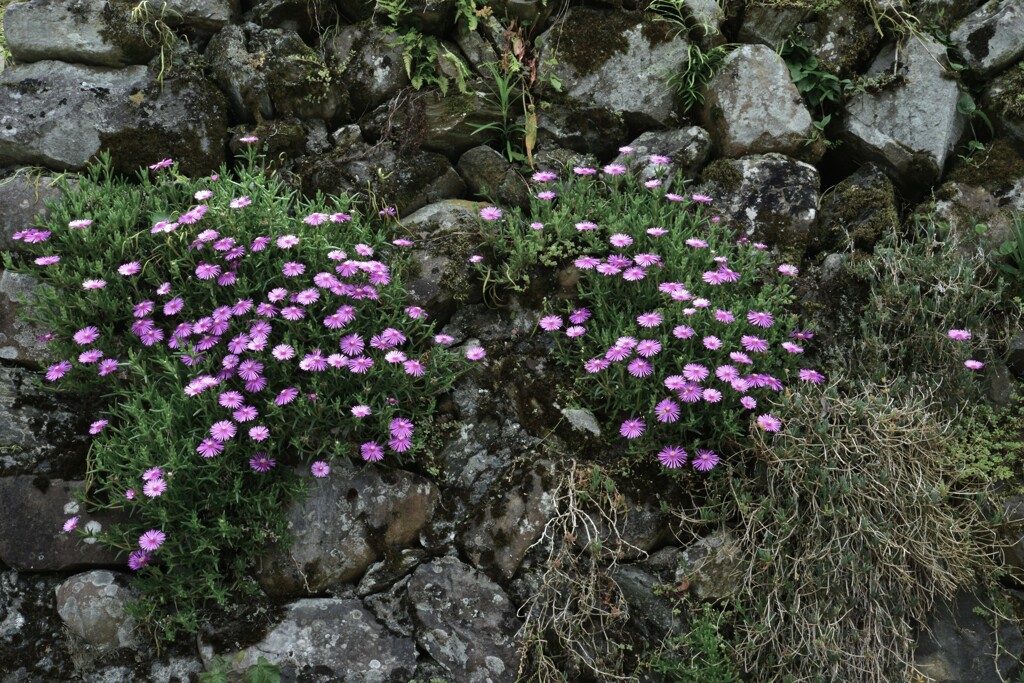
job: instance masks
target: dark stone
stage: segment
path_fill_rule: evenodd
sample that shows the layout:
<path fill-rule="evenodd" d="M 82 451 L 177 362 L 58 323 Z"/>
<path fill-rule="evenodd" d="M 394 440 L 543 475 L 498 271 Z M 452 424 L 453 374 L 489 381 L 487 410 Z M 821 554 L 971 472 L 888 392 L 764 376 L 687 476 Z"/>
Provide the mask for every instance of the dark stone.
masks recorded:
<path fill-rule="evenodd" d="M 452 557 L 446 557 L 419 567 L 413 574 L 408 585 L 408 600 L 418 645 L 448 671 L 453 683 L 512 683 L 517 680 L 518 656 L 516 646 L 516 634 L 520 626 L 515 609 L 502 588 L 482 574 Z"/>
<path fill-rule="evenodd" d="M 456 168 L 471 193 L 490 198 L 500 204 L 507 206 L 516 206 L 525 209 L 529 207 L 529 188 L 525 180 L 514 170 L 509 162 L 498 152 L 488 146 L 479 146 L 469 150 L 460 157 Z"/>
<path fill-rule="evenodd" d="M 587 105 L 574 102 L 567 102 L 541 111 L 538 116 L 537 142 L 540 147 L 558 146 L 582 153 L 589 153 L 605 158 L 612 157 L 628 135 L 628 128 L 622 116 L 605 107 Z"/>
<path fill-rule="evenodd" d="M 635 566 L 627 565 L 617 565 L 610 573 L 610 578 L 614 580 L 628 605 L 629 620 L 624 628 L 641 639 L 651 642 L 659 642 L 680 629 L 681 625 L 674 613 L 670 601 L 658 595 L 660 585 L 664 585 L 658 578 Z"/>
<path fill-rule="evenodd" d="M 13 569 L 24 571 L 66 571 L 78 568 L 121 565 L 126 561 L 116 551 L 98 543 L 88 543 L 75 533 L 65 533 L 62 529 L 66 519 L 79 515 L 79 529 L 87 528 L 87 523 L 99 524 L 97 531 L 125 521 L 124 515 L 108 511 L 93 513 L 84 512 L 76 501 L 75 492 L 82 488 L 84 483 L 30 476 L 0 477 L 0 560 Z"/>
<path fill-rule="evenodd" d="M 876 242 L 888 231 L 895 229 L 899 224 L 899 217 L 893 185 L 882 169 L 872 163 L 864 166 L 821 197 L 819 243 L 815 245 L 818 249 L 854 248 L 870 252 Z"/>
<path fill-rule="evenodd" d="M 0 276 L 0 358 L 20 363 L 32 367 L 38 367 L 46 357 L 47 346 L 38 340 L 45 330 L 24 320 L 21 315 L 22 303 L 30 303 L 38 285 L 34 278 L 5 270 Z"/>
<path fill-rule="evenodd" d="M 397 33 L 370 24 L 358 26 L 342 26 L 326 46 L 332 65 L 344 67 L 341 78 L 348 91 L 355 117 L 359 117 L 390 99 L 410 84 L 403 60 L 403 48 L 399 42 Z"/>
<path fill-rule="evenodd" d="M 0 179 L 0 249 L 11 250 L 21 245 L 12 239 L 14 233 L 33 226 L 36 219 L 45 220 L 52 213 L 46 206 L 46 202 L 58 202 L 63 196 L 63 192 L 55 176 L 45 175 L 38 175 L 30 169 L 23 169 L 6 178 Z M 73 185 L 78 184 L 72 179 L 68 180 Z"/>

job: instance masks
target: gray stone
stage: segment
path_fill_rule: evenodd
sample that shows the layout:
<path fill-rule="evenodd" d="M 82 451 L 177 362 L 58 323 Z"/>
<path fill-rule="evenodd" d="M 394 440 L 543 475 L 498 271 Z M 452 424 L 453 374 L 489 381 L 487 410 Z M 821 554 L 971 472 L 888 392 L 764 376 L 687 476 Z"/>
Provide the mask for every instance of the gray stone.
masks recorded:
<path fill-rule="evenodd" d="M 818 68 L 833 74 L 840 78 L 852 78 L 877 50 L 882 38 L 862 4 L 841 3 L 828 11 L 817 14 L 812 22 L 802 24 L 803 39 L 807 47 L 818 61 Z"/>
<path fill-rule="evenodd" d="M 437 488 L 424 478 L 401 470 L 358 469 L 344 461 L 337 461 L 330 477 L 318 482 L 306 499 L 292 504 L 288 512 L 289 526 L 295 540 L 289 548 L 276 547 L 259 563 L 258 580 L 268 594 L 275 596 L 291 596 L 320 593 L 330 588 L 358 580 L 370 566 L 382 558 L 386 551 L 412 546 L 416 541 L 420 531 L 430 519 L 439 495 Z"/>
<path fill-rule="evenodd" d="M 996 407 L 1004 408 L 1012 403 L 1016 385 L 1006 364 L 998 361 L 986 363 L 985 372 L 985 388 L 987 400 Z"/>
<path fill-rule="evenodd" d="M 617 585 L 628 606 L 629 619 L 625 627 L 631 634 L 635 633 L 648 642 L 660 642 L 681 627 L 680 620 L 673 614 L 673 606 L 668 598 L 659 596 L 659 587 L 663 584 L 658 578 L 638 567 L 630 565 L 616 565 L 608 575 Z"/>
<path fill-rule="evenodd" d="M 0 474 L 4 475 L 29 473 L 60 477 L 80 475 L 84 470 L 82 465 L 90 439 L 86 436 L 87 428 L 94 416 L 90 410 L 68 397 L 37 387 L 37 373 L 22 368 L 0 367 Z"/>
<path fill-rule="evenodd" d="M 1009 346 L 1007 361 L 1009 367 L 1014 374 L 1019 377 L 1024 376 L 1024 333 L 1017 332 L 1011 339 Z"/>
<path fill-rule="evenodd" d="M 966 16 L 977 8 L 980 0 L 915 0 L 913 10 L 914 14 L 920 21 L 923 26 L 932 23 L 938 25 L 942 22 L 954 22 Z"/>
<path fill-rule="evenodd" d="M 590 153 L 603 157 L 611 156 L 628 134 L 628 128 L 621 115 L 606 108 L 582 105 L 571 101 L 562 105 L 543 110 L 538 115 L 537 143 L 540 148 L 559 146 L 583 153 Z"/>
<path fill-rule="evenodd" d="M 99 66 L 120 67 L 132 64 L 146 64 L 158 51 L 157 42 L 144 30 L 143 23 L 131 20 L 129 4 L 112 5 L 104 0 L 34 0 L 30 2 L 15 2 L 7 8 L 3 20 L 8 46 L 15 62 L 21 64 L 46 60 L 54 60 Z"/>
<path fill-rule="evenodd" d="M 390 99 L 402 89 L 410 85 L 403 59 L 403 49 L 395 32 L 372 25 L 362 26 L 342 26 L 326 47 L 333 66 L 344 66 L 341 79 L 348 91 L 354 115 L 358 117 Z"/>
<path fill-rule="evenodd" d="M 167 157 L 178 159 L 180 171 L 188 175 L 203 175 L 223 163 L 226 136 L 226 108 L 223 96 L 200 73 L 181 66 L 166 75 L 161 89 L 154 73 L 141 65 L 115 69 L 47 61 L 9 67 L 0 74 L 0 165 L 39 165 L 60 170 L 79 170 L 102 149 L 110 151 L 116 169 L 133 175 L 141 164 L 150 164 Z"/>
<path fill-rule="evenodd" d="M 256 0 L 252 5 L 252 20 L 264 28 L 291 31 L 298 33 L 311 45 L 316 44 L 320 39 L 320 31 L 326 32 L 326 28 L 339 24 L 337 9 L 333 3 L 319 2 L 309 2 L 305 0 Z"/>
<path fill-rule="evenodd" d="M 987 76 L 1000 71 L 1024 56 L 1024 4 L 1013 0 L 996 0 L 984 4 L 975 12 L 967 17 L 950 35 L 950 39 L 957 45 L 969 68 L 981 76 Z"/>
<path fill-rule="evenodd" d="M 408 585 L 408 600 L 418 645 L 448 671 L 453 683 L 512 683 L 517 680 L 518 659 L 516 641 L 519 624 L 514 607 L 501 587 L 482 574 L 451 556 L 420 566 L 413 574 Z"/>
<path fill-rule="evenodd" d="M 499 53 L 495 49 L 494 44 L 485 37 L 480 29 L 472 31 L 468 29 L 465 22 L 460 21 L 457 25 L 454 39 L 461 53 L 465 56 L 468 63 L 479 76 L 489 77 L 490 73 L 485 65 L 489 63 L 497 63 L 500 59 Z M 486 26 L 492 23 L 497 25 L 499 32 L 504 30 L 493 16 L 480 19 Z"/>
<path fill-rule="evenodd" d="M 719 36 L 721 32 L 721 27 L 725 19 L 725 13 L 720 3 L 716 0 L 683 0 L 683 4 L 696 25 L 701 28 L 704 38 Z"/>
<path fill-rule="evenodd" d="M 352 148 L 357 148 L 363 145 L 362 132 L 357 124 L 348 124 L 337 129 L 331 135 L 331 140 L 336 147 L 343 151 L 348 151 Z"/>
<path fill-rule="evenodd" d="M 468 83 L 468 91 L 464 93 L 451 89 L 445 96 L 438 90 L 424 90 L 411 99 L 404 95 L 383 104 L 359 122 L 369 139 L 379 138 L 387 134 L 409 146 L 443 154 L 453 160 L 466 151 L 485 142 L 490 133 L 473 133 L 480 126 L 501 122 L 501 111 L 485 85 L 479 81 Z"/>
<path fill-rule="evenodd" d="M 295 170 L 301 179 L 303 193 L 311 197 L 318 191 L 331 195 L 345 194 L 367 196 L 368 189 L 379 203 L 396 208 L 399 215 L 403 216 L 429 204 L 462 196 L 465 192 L 465 185 L 446 157 L 440 154 L 425 152 L 408 152 L 404 154 L 388 145 L 381 145 L 371 148 L 365 145 L 360 149 L 343 155 L 337 151 L 323 155 L 310 156 L 300 160 Z"/>
<path fill-rule="evenodd" d="M 820 238 L 815 246 L 820 249 L 847 249 L 854 248 L 869 252 L 882 235 L 896 228 L 900 221 L 893 184 L 879 166 L 867 163 L 823 195 L 820 200 Z"/>
<path fill-rule="evenodd" d="M 0 249 L 17 249 L 21 244 L 11 239 L 14 233 L 33 226 L 36 218 L 44 220 L 52 213 L 45 205 L 47 201 L 56 202 L 62 198 L 63 194 L 56 177 L 48 175 L 38 175 L 30 169 L 23 169 L 0 181 Z"/>
<path fill-rule="evenodd" d="M 820 187 L 820 177 L 814 166 L 777 154 L 749 156 L 738 160 L 719 160 L 705 168 L 705 176 L 714 169 L 720 172 L 724 166 L 727 170 L 728 181 L 712 182 L 713 206 L 726 215 L 741 233 L 768 243 L 772 247 L 802 254 L 815 239 L 818 220 L 818 195 Z"/>
<path fill-rule="evenodd" d="M 571 428 L 575 431 L 584 432 L 588 432 L 600 438 L 601 432 L 600 426 L 592 412 L 588 409 L 568 408 L 564 408 L 560 411 L 569 423 Z"/>
<path fill-rule="evenodd" d="M 215 654 L 226 656 L 234 672 L 242 673 L 262 656 L 272 663 L 281 666 L 290 666 L 306 671 L 326 669 L 335 680 L 357 683 L 407 683 L 416 668 L 416 646 L 411 638 L 393 636 L 358 600 L 315 598 L 298 600 L 288 605 L 282 620 L 257 643 L 236 653 L 216 653 L 210 644 L 200 643 L 200 653 L 208 665 Z"/>
<path fill-rule="evenodd" d="M 55 575 L 9 571 L 0 571 L 0 679 L 5 683 L 46 683 L 69 680 L 68 673 L 74 670 L 69 650 L 64 644 L 67 640 L 65 627 L 56 613 L 56 590 L 66 577 Z"/>
<path fill-rule="evenodd" d="M 776 152 L 815 162 L 824 150 L 819 146 L 806 144 L 814 131 L 812 119 L 798 91 L 790 80 L 788 68 L 782 58 L 772 50 L 761 45 L 744 45 L 729 54 L 708 88 L 702 115 L 720 153 L 727 157 Z"/>
<path fill-rule="evenodd" d="M 381 562 L 376 563 L 370 566 L 356 588 L 356 595 L 363 597 L 386 590 L 410 572 L 428 557 L 422 549 L 407 548 L 395 553 L 391 553 Z"/>
<path fill-rule="evenodd" d="M 549 84 L 552 75 L 562 82 L 566 97 L 622 113 L 630 125 L 649 127 L 668 126 L 678 121 L 672 89 L 665 85 L 666 74 L 680 70 L 686 62 L 688 42 L 667 22 L 655 22 L 620 12 L 573 7 L 538 39 L 538 81 Z M 596 44 L 601 50 L 593 51 Z"/>
<path fill-rule="evenodd" d="M 953 600 L 937 605 L 930 620 L 929 629 L 923 630 L 914 658 L 917 670 L 929 680 L 939 683 L 1000 683 L 1016 675 L 1019 659 L 1024 652 L 1024 640 L 1018 626 L 1012 619 L 998 619 L 998 632 L 994 630 L 985 616 L 977 614 L 975 610 L 986 611 L 990 608 L 969 592 L 959 591 Z"/>
<path fill-rule="evenodd" d="M 905 189 L 911 192 L 921 192 L 937 180 L 964 129 L 965 117 L 956 110 L 960 94 L 958 85 L 945 67 L 945 48 L 928 38 L 920 36 L 903 44 L 896 73 L 903 81 L 875 93 L 860 93 L 849 100 L 841 126 L 841 138 L 854 158 L 877 162 Z M 867 75 L 873 76 L 892 72 L 897 55 L 895 45 L 888 45 L 876 58 Z"/>
<path fill-rule="evenodd" d="M 554 465 L 548 461 L 536 461 L 531 470 L 513 475 L 510 481 L 511 487 L 503 494 L 495 495 L 493 499 L 485 502 L 475 510 L 459 541 L 465 554 L 477 568 L 498 573 L 507 580 L 514 575 L 531 547 L 540 537 L 547 522 L 554 510 L 554 504 L 546 489 L 554 471 Z"/>
<path fill-rule="evenodd" d="M 47 346 L 38 339 L 47 331 L 23 319 L 20 314 L 23 303 L 30 303 L 38 284 L 34 278 L 5 270 L 0 276 L 0 358 L 36 367 L 46 358 Z"/>
<path fill-rule="evenodd" d="M 812 9 L 805 6 L 780 6 L 773 4 L 748 3 L 744 11 L 743 22 L 738 35 L 740 43 L 759 43 L 773 50 L 777 49 L 780 43 L 792 34 L 796 28 L 810 17 Z"/>
<path fill-rule="evenodd" d="M 193 29 L 203 32 L 213 32 L 236 20 L 240 10 L 240 0 L 166 0 L 165 9 L 162 20 L 170 26 Z"/>
<path fill-rule="evenodd" d="M 661 498 L 658 493 L 651 491 L 641 499 L 628 495 L 622 495 L 623 510 L 618 513 L 616 521 L 617 525 L 614 531 L 604 518 L 591 514 L 591 518 L 599 531 L 599 536 L 603 541 L 603 550 L 613 550 L 621 560 L 634 561 L 643 557 L 649 552 L 660 548 L 671 536 L 668 516 L 661 510 Z M 588 545 L 588 551 L 593 549 Z"/>
<path fill-rule="evenodd" d="M 214 79 L 227 96 L 235 116 L 238 120 L 252 123 L 264 119 L 293 116 L 302 119 L 321 119 L 328 121 L 348 116 L 350 105 L 345 88 L 338 87 L 336 72 L 331 70 L 320 55 L 305 44 L 297 32 L 280 29 L 264 29 L 254 24 L 228 25 L 213 37 L 204 55 L 209 64 Z"/>
<path fill-rule="evenodd" d="M 84 528 L 88 521 L 97 531 L 125 521 L 125 516 L 108 512 L 86 513 L 74 499 L 83 486 L 83 482 L 67 481 L 42 477 L 18 476 L 0 478 L 0 561 L 13 569 L 28 571 L 65 571 L 76 568 L 118 565 L 124 562 L 113 549 L 77 536 L 77 532 L 66 533 L 62 530 L 65 520 L 73 516 L 80 516 L 79 529 Z"/>
<path fill-rule="evenodd" d="M 125 604 L 137 596 L 127 587 L 127 576 L 104 570 L 93 570 L 70 578 L 57 588 L 57 612 L 70 631 L 90 644 L 106 648 L 134 646 L 140 639 L 137 622 L 125 613 Z"/>
<path fill-rule="evenodd" d="M 686 585 L 694 589 L 699 598 L 714 600 L 728 598 L 737 594 L 741 588 L 748 561 L 736 538 L 727 532 L 716 532 L 695 542 L 684 550 L 681 556 L 681 565 L 676 573 L 675 581 L 676 585 Z"/>
<path fill-rule="evenodd" d="M 694 178 L 704 166 L 712 152 L 712 143 L 710 134 L 704 129 L 696 126 L 660 131 L 649 131 L 642 134 L 627 145 L 634 151 L 616 156 L 612 163 L 626 166 L 643 181 L 659 178 L 667 179 L 679 172 L 685 178 Z M 670 160 L 667 165 L 654 165 L 648 160 L 651 155 L 667 156 Z"/>
<path fill-rule="evenodd" d="M 1024 147 L 1024 61 L 990 81 L 984 91 L 983 100 L 986 112 L 988 112 L 996 129 L 1012 138 L 1019 146 Z"/>
<path fill-rule="evenodd" d="M 406 596 L 410 577 L 406 576 L 395 583 L 387 591 L 368 596 L 363 599 L 364 605 L 394 634 L 407 637 L 413 637 L 414 630 L 407 603 Z"/>
<path fill-rule="evenodd" d="M 471 193 L 489 197 L 501 205 L 525 208 L 529 207 L 529 188 L 525 180 L 513 169 L 511 165 L 500 153 L 489 147 L 479 146 L 469 150 L 460 157 L 456 168 Z"/>

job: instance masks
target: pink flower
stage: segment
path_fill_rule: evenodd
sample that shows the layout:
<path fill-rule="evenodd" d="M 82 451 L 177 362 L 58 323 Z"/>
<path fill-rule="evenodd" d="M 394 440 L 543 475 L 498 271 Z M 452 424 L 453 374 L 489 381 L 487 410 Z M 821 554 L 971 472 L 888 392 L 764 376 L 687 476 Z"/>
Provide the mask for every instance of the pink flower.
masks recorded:
<path fill-rule="evenodd" d="M 275 399 L 275 404 L 278 406 L 286 405 L 295 400 L 299 393 L 298 388 L 290 387 L 281 391 Z"/>
<path fill-rule="evenodd" d="M 640 378 L 647 377 L 653 373 L 653 368 L 651 364 L 642 358 L 636 358 L 631 361 L 627 367 L 629 374 L 635 377 Z"/>
<path fill-rule="evenodd" d="M 166 541 L 166 534 L 160 530 L 149 530 L 140 536 L 139 541 L 139 545 L 142 550 L 149 551 L 155 551 Z"/>
<path fill-rule="evenodd" d="M 671 399 L 664 399 L 655 406 L 655 414 L 658 421 L 664 423 L 673 423 L 680 417 L 680 405 Z"/>
<path fill-rule="evenodd" d="M 488 221 L 498 220 L 503 216 L 503 212 L 496 207 L 490 206 L 481 209 L 479 214 L 482 219 Z"/>
<path fill-rule="evenodd" d="M 238 198 L 231 200 L 229 204 L 230 208 L 235 209 L 242 208 L 251 204 L 251 199 L 247 196 L 243 196 Z"/>
<path fill-rule="evenodd" d="M 53 265 L 57 263 L 61 260 L 60 256 L 56 255 L 50 255 L 48 256 L 44 256 L 34 259 L 34 263 L 41 266 L 46 266 Z"/>
<path fill-rule="evenodd" d="M 560 329 L 563 325 L 563 321 L 561 317 L 553 315 L 543 317 L 539 322 L 539 326 L 546 331 L 554 331 Z"/>
<path fill-rule="evenodd" d="M 214 264 L 208 264 L 204 262 L 198 265 L 195 270 L 196 277 L 202 280 L 210 280 L 216 278 L 221 272 L 221 266 Z"/>
<path fill-rule="evenodd" d="M 651 227 L 646 230 L 647 234 L 656 237 L 658 237 L 668 233 L 667 229 L 660 227 Z"/>
<path fill-rule="evenodd" d="M 82 282 L 83 289 L 100 289 L 104 288 L 107 284 L 105 280 L 99 279 L 88 279 Z"/>
<path fill-rule="evenodd" d="M 610 361 L 606 359 L 592 358 L 584 363 L 584 368 L 588 373 L 593 374 L 603 370 L 610 366 Z"/>
<path fill-rule="evenodd" d="M 577 325 L 573 325 L 566 328 L 565 333 L 567 337 L 572 338 L 576 338 L 581 336 L 586 333 L 586 328 L 582 326 Z"/>
<path fill-rule="evenodd" d="M 276 460 L 269 457 L 265 451 L 259 451 L 249 461 L 250 467 L 253 471 L 261 473 L 266 472 L 276 466 Z"/>
<path fill-rule="evenodd" d="M 159 170 L 170 166 L 174 163 L 172 158 L 166 158 L 153 164 L 148 167 L 151 170 Z"/>
<path fill-rule="evenodd" d="M 660 463 L 667 468 L 677 468 L 685 464 L 688 454 L 680 446 L 670 445 L 661 450 L 657 456 Z"/>
<path fill-rule="evenodd" d="M 628 235 L 620 233 L 615 233 L 609 239 L 611 245 L 617 247 L 625 247 L 630 245 L 633 243 L 633 239 Z"/>
<path fill-rule="evenodd" d="M 751 410 L 756 409 L 757 403 L 755 399 L 749 396 L 743 396 L 740 400 L 741 405 L 746 409 Z"/>
<path fill-rule="evenodd" d="M 69 222 L 69 228 L 74 229 L 84 228 L 89 226 L 94 222 L 90 219 L 77 219 Z"/>
<path fill-rule="evenodd" d="M 105 376 L 114 372 L 118 369 L 119 365 L 118 361 L 114 359 L 103 359 L 98 366 L 98 376 Z"/>
<path fill-rule="evenodd" d="M 307 225 L 316 226 L 328 221 L 329 217 L 328 214 L 324 213 L 315 212 L 306 216 L 303 220 Z"/>
<path fill-rule="evenodd" d="M 70 361 L 65 360 L 50 366 L 47 371 L 45 376 L 48 381 L 55 381 L 61 378 L 72 369 L 72 365 Z"/>
<path fill-rule="evenodd" d="M 695 248 L 704 248 L 708 247 L 708 242 L 702 239 L 698 238 L 688 238 L 685 243 L 689 246 Z"/>
<path fill-rule="evenodd" d="M 783 264 L 778 267 L 778 272 L 784 275 L 789 276 L 797 276 L 799 272 L 798 268 L 792 265 L 787 264 Z"/>
<path fill-rule="evenodd" d="M 596 174 L 597 170 L 592 168 L 586 167 L 574 167 L 573 172 L 577 175 L 583 176 L 594 175 Z"/>
<path fill-rule="evenodd" d="M 374 361 L 370 358 L 366 356 L 358 356 L 351 359 L 348 365 L 350 372 L 357 374 L 366 374 L 374 364 Z"/>
<path fill-rule="evenodd" d="M 741 344 L 746 351 L 759 353 L 767 351 L 768 347 L 768 343 L 766 340 L 750 335 L 741 336 Z"/>
<path fill-rule="evenodd" d="M 643 420 L 639 418 L 631 418 L 624 421 L 620 428 L 620 434 L 627 439 L 633 439 L 637 438 L 643 434 L 645 430 L 645 424 Z"/>
<path fill-rule="evenodd" d="M 782 424 L 780 420 L 769 413 L 767 414 L 763 414 L 757 417 L 756 422 L 759 428 L 769 432 L 776 432 L 780 431 Z"/>
<path fill-rule="evenodd" d="M 620 175 L 625 174 L 627 170 L 625 166 L 620 165 L 616 164 L 609 164 L 602 169 L 605 174 L 612 175 Z"/>
<path fill-rule="evenodd" d="M 104 355 L 103 351 L 96 349 L 91 349 L 80 354 L 78 358 L 78 363 L 85 364 L 94 363 L 100 360 Z"/>
<path fill-rule="evenodd" d="M 210 429 L 210 435 L 213 440 L 219 442 L 223 442 L 229 440 L 235 436 L 237 432 L 236 426 L 230 421 L 219 421 L 213 424 Z"/>
<path fill-rule="evenodd" d="M 97 435 L 109 424 L 109 420 L 102 419 L 94 422 L 90 425 L 89 432 L 90 435 Z"/>
<path fill-rule="evenodd" d="M 315 461 L 311 466 L 311 472 L 315 478 L 323 478 L 328 476 L 330 472 L 330 467 L 326 461 Z"/>
<path fill-rule="evenodd" d="M 134 275 L 141 271 L 142 267 L 140 263 L 136 262 L 128 262 L 118 267 L 118 273 L 123 276 L 129 276 Z"/>
<path fill-rule="evenodd" d="M 305 272 L 305 265 L 297 262 L 286 262 L 282 268 L 282 273 L 287 277 L 293 277 L 301 275 Z"/>
<path fill-rule="evenodd" d="M 815 370 L 809 369 L 800 369 L 798 374 L 799 380 L 815 384 L 820 384 L 825 380 L 825 376 Z"/>
<path fill-rule="evenodd" d="M 268 428 L 260 424 L 249 429 L 248 433 L 250 438 L 255 441 L 261 442 L 269 438 L 270 432 Z"/>
<path fill-rule="evenodd" d="M 130 553 L 128 560 L 128 567 L 134 571 L 137 571 L 146 566 L 147 566 L 151 558 L 149 554 L 141 550 L 135 550 Z"/>
<path fill-rule="evenodd" d="M 712 198 L 706 195 L 702 194 L 693 194 L 691 197 L 692 201 L 699 203 L 707 203 L 712 201 Z"/>
<path fill-rule="evenodd" d="M 151 498 L 156 498 L 163 494 L 167 489 L 167 482 L 163 479 L 154 479 L 149 481 L 144 485 L 143 490 L 144 495 Z"/>
<path fill-rule="evenodd" d="M 66 520 L 63 526 L 63 530 L 65 533 L 69 533 L 74 530 L 77 526 L 80 518 L 79 516 L 75 516 Z"/>
<path fill-rule="evenodd" d="M 252 406 L 245 406 L 243 405 L 234 410 L 232 416 L 234 420 L 240 423 L 250 421 L 258 417 L 259 413 L 258 409 Z"/>
<path fill-rule="evenodd" d="M 719 457 L 714 451 L 705 449 L 697 449 L 697 455 L 692 461 L 693 468 L 699 471 L 708 471 L 714 468 L 719 461 Z"/>
<path fill-rule="evenodd" d="M 721 401 L 722 397 L 722 393 L 716 389 L 712 388 L 705 388 L 702 392 L 702 398 L 705 402 L 712 403 L 717 403 Z"/>
<path fill-rule="evenodd" d="M 557 174 L 551 171 L 544 170 L 536 172 L 532 175 L 532 180 L 536 182 L 541 183 L 549 182 L 557 178 Z"/>
<path fill-rule="evenodd" d="M 406 374 L 415 377 L 423 376 L 425 372 L 425 367 L 422 362 L 416 359 L 412 359 L 404 362 L 403 367 Z"/>
<path fill-rule="evenodd" d="M 949 329 L 948 334 L 949 338 L 958 341 L 964 341 L 972 339 L 972 334 L 969 330 L 963 329 Z"/>
<path fill-rule="evenodd" d="M 659 326 L 663 320 L 663 316 L 657 312 L 649 312 L 640 315 L 636 319 L 637 323 L 642 327 L 649 328 Z"/>
<path fill-rule="evenodd" d="M 765 312 L 749 311 L 746 316 L 749 323 L 762 328 L 769 328 L 773 326 L 774 322 L 774 318 L 770 312 Z"/>
<path fill-rule="evenodd" d="M 77 331 L 73 336 L 75 342 L 80 345 L 86 345 L 96 341 L 99 337 L 99 330 L 94 326 L 88 326 Z"/>
<path fill-rule="evenodd" d="M 715 336 L 711 335 L 706 337 L 702 340 L 705 347 L 710 350 L 716 350 L 721 348 L 722 344 L 721 340 Z"/>
<path fill-rule="evenodd" d="M 361 444 L 360 450 L 361 456 L 364 461 L 371 462 L 376 462 L 382 460 L 384 456 L 384 452 L 380 445 L 373 441 Z"/>
<path fill-rule="evenodd" d="M 973 371 L 977 371 L 984 368 L 984 363 L 980 361 L 972 359 L 970 359 L 963 362 L 965 367 Z"/>
<path fill-rule="evenodd" d="M 709 376 L 710 372 L 707 367 L 701 364 L 691 363 L 684 366 L 682 374 L 688 380 L 692 382 L 701 382 Z"/>
<path fill-rule="evenodd" d="M 660 341 L 654 340 L 641 340 L 636 347 L 636 353 L 643 357 L 648 358 L 658 354 L 662 348 Z"/>
<path fill-rule="evenodd" d="M 575 224 L 576 229 L 581 232 L 588 231 L 592 231 L 597 229 L 597 225 L 590 221 L 582 221 Z"/>
<path fill-rule="evenodd" d="M 589 310 L 585 308 L 580 309 L 575 309 L 569 317 L 570 322 L 573 324 L 583 324 L 592 316 Z"/>
<path fill-rule="evenodd" d="M 472 347 L 465 350 L 465 356 L 468 360 L 475 361 L 480 360 L 486 357 L 486 351 L 481 347 Z"/>
<path fill-rule="evenodd" d="M 546 201 L 553 200 L 557 195 L 554 191 L 542 191 L 538 193 L 537 192 L 536 197 L 541 200 Z"/>

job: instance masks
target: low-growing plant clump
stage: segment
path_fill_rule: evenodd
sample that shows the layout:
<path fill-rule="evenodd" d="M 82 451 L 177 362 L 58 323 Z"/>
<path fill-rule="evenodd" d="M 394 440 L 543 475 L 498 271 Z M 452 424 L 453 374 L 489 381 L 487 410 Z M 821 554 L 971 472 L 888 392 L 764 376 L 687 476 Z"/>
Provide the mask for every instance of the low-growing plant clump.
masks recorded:
<path fill-rule="evenodd" d="M 75 516 L 64 525 L 123 551 L 143 593 L 134 610 L 161 637 L 172 638 L 179 628 L 194 632 L 204 600 L 225 604 L 254 585 L 247 576 L 253 559 L 272 541 L 285 540 L 285 507 L 307 486 L 300 465 L 316 477 L 328 477 L 333 458 L 355 458 L 364 462 L 409 463 L 426 440 L 435 395 L 449 388 L 468 362 L 485 356 L 482 348 L 465 349 L 464 358 L 447 347 L 456 340 L 432 333 L 426 310 L 407 304 L 401 278 L 410 241 L 398 236 L 390 215 L 364 216 L 345 198 L 302 200 L 262 167 L 253 147 L 238 170 L 193 180 L 180 175 L 170 159 L 151 165 L 135 185 L 115 177 L 108 158 L 90 167 L 45 224 L 15 234 L 29 254 L 6 265 L 37 277 L 43 284 L 34 298 L 31 315 L 45 330 L 52 361 L 45 373 L 45 384 L 95 397 L 103 417 L 92 424 L 86 497 L 89 509 L 122 510 L 125 522 L 99 531 Z"/>

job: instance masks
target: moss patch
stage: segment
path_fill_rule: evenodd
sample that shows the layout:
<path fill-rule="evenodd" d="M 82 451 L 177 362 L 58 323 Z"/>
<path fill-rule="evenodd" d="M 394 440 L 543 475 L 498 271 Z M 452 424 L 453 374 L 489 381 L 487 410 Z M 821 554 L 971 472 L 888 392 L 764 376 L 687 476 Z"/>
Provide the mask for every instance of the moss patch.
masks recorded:
<path fill-rule="evenodd" d="M 557 57 L 559 61 L 568 64 L 581 76 L 597 71 L 617 54 L 625 54 L 629 46 L 624 33 L 636 26 L 639 21 L 639 15 L 623 12 L 612 13 L 586 8 L 576 8 L 567 18 L 560 23 L 550 39 L 552 44 L 557 47 Z"/>
<path fill-rule="evenodd" d="M 743 182 L 743 174 L 737 164 L 727 159 L 719 159 L 707 165 L 701 174 L 701 182 L 715 185 L 720 193 L 732 193 L 738 190 Z"/>
<path fill-rule="evenodd" d="M 999 194 L 1012 186 L 1015 180 L 1024 177 L 1024 159 L 1015 150 L 1012 141 L 1006 138 L 997 138 L 987 145 L 985 152 L 979 152 L 972 157 L 972 163 L 966 163 L 958 159 L 955 166 L 948 176 L 948 180 L 965 184 L 982 187 L 994 194 Z"/>
<path fill-rule="evenodd" d="M 1013 118 L 1024 120 L 1024 61 L 1020 61 L 1017 65 L 1006 72 L 1003 91 L 993 98 L 992 105 L 998 112 Z"/>

